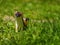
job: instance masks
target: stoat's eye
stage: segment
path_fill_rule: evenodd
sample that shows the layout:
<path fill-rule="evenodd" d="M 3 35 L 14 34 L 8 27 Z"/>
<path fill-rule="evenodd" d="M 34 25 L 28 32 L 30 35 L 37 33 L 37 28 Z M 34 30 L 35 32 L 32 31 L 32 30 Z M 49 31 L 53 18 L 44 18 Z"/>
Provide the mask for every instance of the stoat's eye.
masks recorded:
<path fill-rule="evenodd" d="M 20 17 L 22 14 L 19 12 L 18 11 L 15 15 L 16 17 Z"/>

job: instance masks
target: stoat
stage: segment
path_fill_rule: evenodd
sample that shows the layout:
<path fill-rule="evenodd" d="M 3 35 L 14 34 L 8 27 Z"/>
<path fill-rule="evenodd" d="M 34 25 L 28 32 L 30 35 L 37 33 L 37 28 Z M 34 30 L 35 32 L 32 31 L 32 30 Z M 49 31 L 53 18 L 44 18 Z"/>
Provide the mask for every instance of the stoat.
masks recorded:
<path fill-rule="evenodd" d="M 27 23 L 29 19 L 30 18 L 23 18 L 23 17 L 22 13 L 18 12 L 16 12 L 15 15 L 15 21 L 16 19 L 15 24 L 16 32 L 20 31 L 18 30 L 23 30 L 27 27 Z"/>

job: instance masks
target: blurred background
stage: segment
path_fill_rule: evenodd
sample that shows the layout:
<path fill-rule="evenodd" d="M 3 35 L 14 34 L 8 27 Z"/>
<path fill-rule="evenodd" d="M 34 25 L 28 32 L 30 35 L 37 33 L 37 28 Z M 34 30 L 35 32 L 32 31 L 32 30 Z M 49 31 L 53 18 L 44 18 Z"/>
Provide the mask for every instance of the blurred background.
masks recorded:
<path fill-rule="evenodd" d="M 0 0 L 0 45 L 60 45 L 60 0 Z M 21 12 L 22 12 L 24 17 L 28 17 L 30 20 L 28 26 L 28 28 L 26 30 L 18 32 L 17 34 L 15 31 L 15 26 L 14 22 L 15 18 L 14 20 L 14 15 L 15 9 Z"/>

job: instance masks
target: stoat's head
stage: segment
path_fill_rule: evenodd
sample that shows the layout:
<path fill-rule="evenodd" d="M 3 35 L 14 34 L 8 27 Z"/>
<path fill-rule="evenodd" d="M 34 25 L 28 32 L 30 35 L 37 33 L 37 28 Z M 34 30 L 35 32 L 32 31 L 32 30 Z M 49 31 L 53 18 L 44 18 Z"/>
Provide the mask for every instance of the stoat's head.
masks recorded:
<path fill-rule="evenodd" d="M 15 13 L 16 18 L 17 17 L 23 16 L 21 15 L 23 14 L 17 11 Z"/>

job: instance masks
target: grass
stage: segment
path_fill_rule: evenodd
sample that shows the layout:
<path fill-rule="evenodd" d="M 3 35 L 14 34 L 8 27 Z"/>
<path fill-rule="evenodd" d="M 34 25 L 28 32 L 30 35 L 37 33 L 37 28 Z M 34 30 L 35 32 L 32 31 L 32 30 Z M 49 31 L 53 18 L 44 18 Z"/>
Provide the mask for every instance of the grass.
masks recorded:
<path fill-rule="evenodd" d="M 14 0 L 16 1 L 12 0 L 1 0 L 0 3 L 0 45 L 60 45 L 60 2 L 59 4 L 60 1 L 58 0 L 51 0 L 53 1 L 49 0 L 45 0 L 47 1 L 41 0 Z M 28 28 L 26 30 L 18 32 L 18 33 L 15 32 L 14 21 L 8 20 L 4 20 L 6 21 L 2 20 L 5 18 L 3 18 L 5 15 L 10 16 L 14 16 L 14 9 L 16 9 L 21 12 L 23 13 L 24 17 L 28 17 L 30 20 L 29 21 Z M 37 21 L 34 22 L 35 19 Z M 32 19 L 33 21 L 31 21 Z"/>

